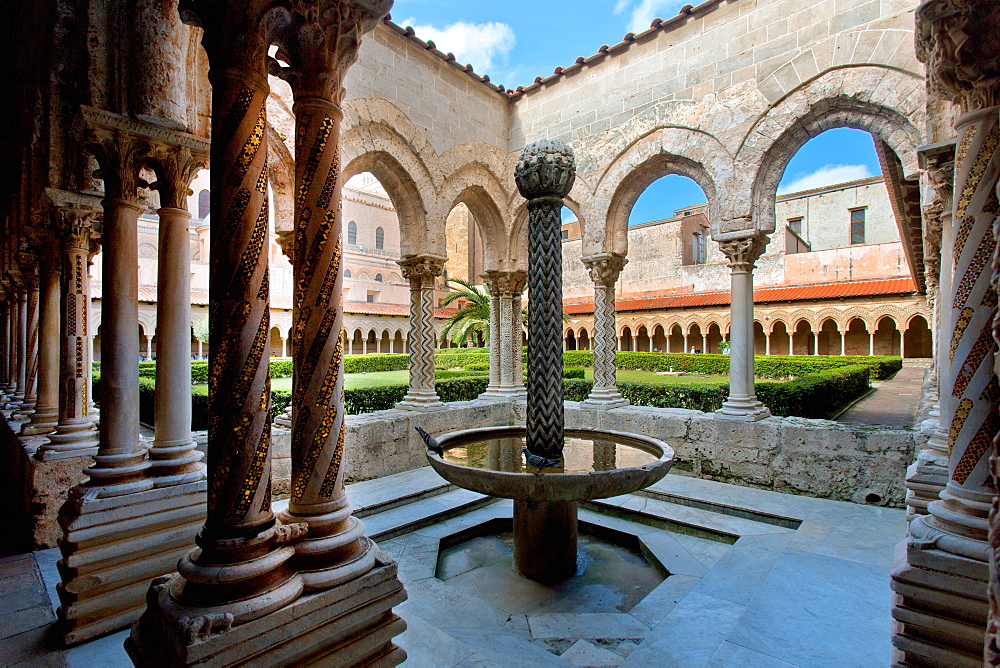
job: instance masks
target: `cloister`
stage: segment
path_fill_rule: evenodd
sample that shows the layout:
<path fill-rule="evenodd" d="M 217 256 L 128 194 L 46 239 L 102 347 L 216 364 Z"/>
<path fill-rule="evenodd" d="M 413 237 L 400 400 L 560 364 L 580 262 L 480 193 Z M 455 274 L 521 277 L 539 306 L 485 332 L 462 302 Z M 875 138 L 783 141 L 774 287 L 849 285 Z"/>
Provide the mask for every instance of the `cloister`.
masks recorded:
<path fill-rule="evenodd" d="M 906 505 L 912 516 L 891 581 L 896 665 L 997 665 L 998 531 L 995 440 L 1000 424 L 994 333 L 1000 130 L 1000 6 L 989 0 L 857 1 L 707 0 L 508 91 L 389 17 L 392 1 L 113 0 L 7 3 L 2 29 L 15 54 L 0 70 L 10 100 L 0 138 L 0 392 L 14 431 L 1 425 L 11 550 L 31 549 L 31 516 L 14 516 L 44 487 L 61 545 L 59 635 L 70 646 L 135 624 L 126 645 L 136 665 L 327 663 L 331 665 L 396 665 L 406 657 L 393 641 L 407 626 L 392 609 L 406 599 L 400 573 L 408 557 L 387 555 L 371 540 L 345 491 L 346 481 L 417 469 L 425 449 L 413 429 L 512 423 L 523 411 L 521 310 L 528 266 L 528 211 L 513 178 L 520 151 L 539 138 L 565 141 L 575 154 L 576 181 L 565 201 L 582 228 L 582 254 L 566 265 L 593 285 L 592 324 L 564 329 L 564 348 L 594 350 L 594 391 L 566 419 L 657 425 L 679 419 L 700 445 L 767 460 L 767 473 L 812 496 Z M 843 126 L 872 134 L 914 283 L 931 316 L 892 306 L 865 314 L 849 308 L 790 310 L 755 319 L 755 269 L 776 226 L 774 200 L 784 166 L 810 137 Z M 935 363 L 925 392 L 937 402 L 929 432 L 845 432 L 824 421 L 772 417 L 754 392 L 753 354 L 930 356 Z M 616 312 L 615 285 L 628 259 L 628 213 L 649 184 L 668 173 L 691 177 L 707 196 L 712 239 L 727 259 L 728 275 L 711 277 L 730 307 L 698 309 L 679 319 Z M 478 401 L 443 404 L 434 387 L 434 290 L 448 258 L 446 220 L 459 203 L 469 208 L 483 240 L 483 281 L 491 292 L 489 391 Z M 340 190 L 346 178 L 371 173 L 387 191 L 400 224 L 399 274 L 411 290 L 408 329 L 371 320 L 347 330 L 344 323 Z M 716 414 L 629 412 L 616 387 L 616 350 L 719 351 L 723 339 L 730 343 L 729 397 Z M 346 419 L 343 408 L 343 355 L 371 352 L 409 352 L 409 392 L 394 412 Z M 193 178 L 210 166 L 212 224 L 209 255 L 210 350 L 192 341 L 190 231 Z M 294 358 L 287 503 L 273 499 L 269 356 L 279 351 Z M 138 219 L 149 211 L 160 219 L 155 323 L 140 317 Z M 268 211 L 274 209 L 274 239 L 292 264 L 292 311 L 271 322 Z M 205 460 L 191 432 L 191 358 L 209 356 L 209 424 Z M 138 359 L 156 356 L 156 429 L 151 441 L 140 438 Z M 99 343 L 93 342 L 89 261 L 101 250 Z M 811 440 L 831 450 L 794 463 L 809 473 L 773 471 Z M 749 486 L 781 487 L 745 470 L 732 478 Z M 92 360 L 100 355 L 99 397 L 91 396 Z"/>

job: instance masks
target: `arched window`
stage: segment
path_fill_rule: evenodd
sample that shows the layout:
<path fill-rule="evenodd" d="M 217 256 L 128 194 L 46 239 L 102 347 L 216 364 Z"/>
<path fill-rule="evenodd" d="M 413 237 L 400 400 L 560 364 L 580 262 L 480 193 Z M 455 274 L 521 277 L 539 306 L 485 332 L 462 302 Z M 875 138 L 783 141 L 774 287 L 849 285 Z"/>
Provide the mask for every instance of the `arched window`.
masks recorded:
<path fill-rule="evenodd" d="M 345 269 L 344 273 L 344 277 L 347 278 L 351 278 L 352 276 L 352 274 L 350 270 L 349 269 Z"/>
<path fill-rule="evenodd" d="M 357 245 L 357 224 L 353 220 L 349 221 L 348 226 L 347 243 L 351 245 Z"/>
<path fill-rule="evenodd" d="M 198 217 L 203 220 L 208 217 L 210 210 L 210 190 L 204 189 L 200 191 L 198 198 Z"/>
<path fill-rule="evenodd" d="M 383 277 L 381 273 L 377 273 L 374 280 L 379 283 L 383 282 Z"/>
<path fill-rule="evenodd" d="M 382 227 L 377 227 L 375 233 L 375 241 L 377 250 L 384 250 L 384 231 Z"/>

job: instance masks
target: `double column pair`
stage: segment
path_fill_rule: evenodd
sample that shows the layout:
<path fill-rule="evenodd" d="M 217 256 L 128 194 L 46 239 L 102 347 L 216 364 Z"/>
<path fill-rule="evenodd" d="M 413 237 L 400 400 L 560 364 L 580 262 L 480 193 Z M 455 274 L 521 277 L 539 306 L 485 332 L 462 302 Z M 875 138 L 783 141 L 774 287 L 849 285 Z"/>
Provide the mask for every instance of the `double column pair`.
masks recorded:
<path fill-rule="evenodd" d="M 515 398 L 525 398 L 526 392 L 522 377 L 522 296 L 527 280 L 527 273 L 523 271 L 503 271 L 496 270 L 485 272 L 482 277 L 490 295 L 490 383 L 483 395 Z"/>
<path fill-rule="evenodd" d="M 203 28 L 212 86 L 211 211 L 220 213 L 211 238 L 209 314 L 212 336 L 209 377 L 208 499 L 206 523 L 196 539 L 199 547 L 180 560 L 178 576 L 155 580 L 147 595 L 148 610 L 134 627 L 126 648 L 137 665 L 256 662 L 270 664 L 311 660 L 340 665 L 370 662 L 399 663 L 405 656 L 390 640 L 406 627 L 390 608 L 406 598 L 391 563 L 364 534 L 364 525 L 352 515 L 344 490 L 344 439 L 341 239 L 338 148 L 344 75 L 356 57 L 361 38 L 389 9 L 388 1 L 362 7 L 351 2 L 292 2 L 280 9 L 265 1 L 206 0 L 181 3 L 182 18 Z M 269 72 L 288 80 L 294 96 L 296 176 L 293 251 L 293 383 L 291 496 L 287 511 L 276 517 L 271 507 L 270 386 L 268 375 L 269 293 L 266 107 Z M 271 641 L 261 644 L 246 639 L 267 634 Z M 267 55 L 271 43 L 279 45 L 274 60 Z"/>

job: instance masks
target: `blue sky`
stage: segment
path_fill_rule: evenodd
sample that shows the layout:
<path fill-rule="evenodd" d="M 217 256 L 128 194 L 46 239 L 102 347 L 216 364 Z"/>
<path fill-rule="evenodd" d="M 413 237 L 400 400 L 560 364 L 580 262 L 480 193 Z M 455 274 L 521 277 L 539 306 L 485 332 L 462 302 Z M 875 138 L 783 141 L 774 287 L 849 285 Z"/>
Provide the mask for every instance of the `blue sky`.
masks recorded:
<path fill-rule="evenodd" d="M 639 32 L 647 28 L 653 18 L 669 18 L 688 2 L 668 0 L 553 0 L 541 4 L 519 0 L 497 3 L 448 0 L 396 0 L 392 12 L 393 20 L 401 25 L 412 25 L 421 39 L 433 39 L 440 50 L 454 52 L 459 62 L 471 63 L 479 74 L 489 74 L 492 81 L 510 88 L 531 83 L 536 76 L 549 76 L 556 66 L 568 66 L 579 56 L 591 56 L 603 44 L 616 44 L 627 31 Z M 778 190 L 778 194 L 819 187 L 879 174 L 880 170 L 870 135 L 856 130 L 839 129 L 826 132 L 806 143 L 788 164 Z M 667 176 L 652 184 L 640 197 L 633 209 L 630 224 L 671 217 L 674 210 L 706 200 L 704 194 L 694 182 L 679 176 Z"/>

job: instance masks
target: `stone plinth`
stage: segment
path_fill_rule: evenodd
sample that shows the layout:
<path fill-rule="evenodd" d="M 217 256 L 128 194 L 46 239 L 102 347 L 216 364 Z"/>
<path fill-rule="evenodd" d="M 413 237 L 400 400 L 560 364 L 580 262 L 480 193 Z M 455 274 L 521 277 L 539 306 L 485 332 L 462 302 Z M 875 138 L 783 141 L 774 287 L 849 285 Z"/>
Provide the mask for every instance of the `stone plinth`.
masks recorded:
<path fill-rule="evenodd" d="M 146 605 L 145 596 L 151 580 L 176 571 L 178 560 L 194 547 L 194 539 L 205 520 L 207 483 L 200 481 L 107 498 L 97 498 L 97 490 L 77 486 L 70 491 L 69 498 L 60 511 L 59 521 L 65 533 L 60 545 L 63 557 L 58 564 L 62 581 L 58 587 L 61 605 L 58 611 L 61 634 L 67 645 L 73 645 L 127 626 L 138 619 Z"/>
<path fill-rule="evenodd" d="M 376 567 L 361 577 L 324 591 L 305 595 L 285 607 L 255 620 L 235 626 L 228 626 L 225 619 L 177 619 L 173 614 L 169 592 L 172 578 L 161 578 L 149 589 L 148 607 L 126 641 L 126 649 L 136 666 L 227 666 L 258 665 L 385 666 L 396 665 L 405 659 L 405 653 L 392 643 L 392 638 L 405 630 L 405 622 L 392 612 L 392 607 L 406 600 L 406 593 L 398 579 L 396 563 L 379 552 Z"/>

